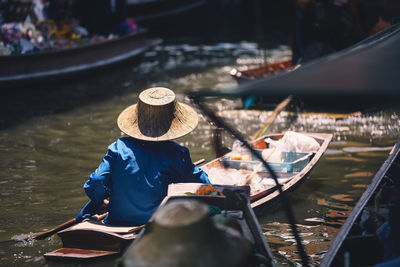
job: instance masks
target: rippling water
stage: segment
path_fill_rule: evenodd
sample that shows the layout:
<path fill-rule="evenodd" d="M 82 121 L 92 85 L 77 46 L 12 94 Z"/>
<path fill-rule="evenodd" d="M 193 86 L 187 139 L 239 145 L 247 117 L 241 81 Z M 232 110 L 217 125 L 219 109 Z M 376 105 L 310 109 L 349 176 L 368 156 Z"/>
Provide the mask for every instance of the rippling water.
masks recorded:
<path fill-rule="evenodd" d="M 98 83 L 79 82 L 68 86 L 69 91 L 74 88 L 83 92 L 87 88 L 96 89 L 100 92 L 105 92 L 105 85 L 111 96 L 90 102 L 79 102 L 71 108 L 61 112 L 49 112 L 44 115 L 25 120 L 19 124 L 0 131 L 0 197 L 2 208 L 2 222 L 0 228 L 0 266 L 60 266 L 65 264 L 44 261 L 42 255 L 62 245 L 57 235 L 43 241 L 36 241 L 27 243 L 8 241 L 12 238 L 17 238 L 55 226 L 75 216 L 87 199 L 82 188 L 89 174 L 97 167 L 109 144 L 119 137 L 120 133 L 116 125 L 116 118 L 123 108 L 136 102 L 138 91 L 153 86 L 165 86 L 174 90 L 180 100 L 187 101 L 183 92 L 213 88 L 228 88 L 237 84 L 229 74 L 231 68 L 260 63 L 260 52 L 256 44 L 244 42 L 210 45 L 163 45 L 145 54 L 143 60 L 105 77 L 98 77 Z M 312 263 L 316 266 L 345 219 L 388 154 L 390 148 L 400 134 L 399 116 L 400 108 L 392 108 L 377 112 L 338 119 L 333 114 L 296 114 L 283 112 L 270 127 L 269 132 L 280 132 L 288 130 L 332 133 L 334 137 L 327 151 L 307 180 L 290 198 L 298 225 Z M 260 214 L 259 220 L 276 258 L 278 266 L 294 266 L 298 260 L 295 244 L 284 213 L 277 207 Z M 222 99 L 210 105 L 246 136 L 251 136 L 268 116 L 269 112 L 249 111 L 243 112 L 231 111 L 242 103 L 237 99 Z M 210 160 L 215 157 L 212 142 L 213 130 L 205 119 L 200 115 L 200 124 L 194 132 L 178 141 L 189 148 L 194 161 L 203 158 Z M 267 52 L 267 60 L 274 61 L 291 56 L 287 46 L 279 46 Z M 223 144 L 230 147 L 233 141 L 229 135 L 223 133 Z M 110 266 L 110 262 L 96 263 L 96 265 Z"/>

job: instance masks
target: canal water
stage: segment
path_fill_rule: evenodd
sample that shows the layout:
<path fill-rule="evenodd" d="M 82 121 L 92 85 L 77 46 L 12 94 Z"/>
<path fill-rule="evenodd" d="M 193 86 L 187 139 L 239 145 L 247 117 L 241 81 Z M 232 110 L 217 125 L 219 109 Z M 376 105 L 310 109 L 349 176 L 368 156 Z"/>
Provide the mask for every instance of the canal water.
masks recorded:
<path fill-rule="evenodd" d="M 152 86 L 164 86 L 173 89 L 181 101 L 188 102 L 184 92 L 216 88 L 229 88 L 237 84 L 229 73 L 232 68 L 260 64 L 263 60 L 276 61 L 290 57 L 290 49 L 284 45 L 276 45 L 261 53 L 256 43 L 243 42 L 239 43 L 221 43 L 212 45 L 164 44 L 145 54 L 141 60 L 84 80 L 40 89 L 41 95 L 14 99 L 18 104 L 8 116 L 14 123 L 3 122 L 4 127 L 0 130 L 0 195 L 1 205 L 0 244 L 0 266 L 77 266 L 69 263 L 47 262 L 42 255 L 61 246 L 61 240 L 55 235 L 43 241 L 15 242 L 27 235 L 48 229 L 74 217 L 87 200 L 82 187 L 90 174 L 97 167 L 105 153 L 108 145 L 121 135 L 116 124 L 116 118 L 123 108 L 136 102 L 139 91 Z M 333 137 L 328 149 L 307 180 L 290 198 L 297 224 L 313 266 L 318 266 L 330 243 L 359 198 L 385 159 L 400 133 L 400 108 L 391 106 L 364 114 L 337 119 L 332 114 L 316 114 L 304 112 L 297 114 L 282 112 L 271 126 L 268 132 L 294 131 L 332 133 Z M 258 218 L 276 260 L 277 266 L 295 266 L 299 259 L 285 214 L 277 207 L 261 213 Z M 209 104 L 245 136 L 251 136 L 268 117 L 268 112 L 251 111 L 245 112 L 231 111 L 241 106 L 240 99 L 220 99 Z M 213 147 L 213 129 L 201 114 L 197 130 L 177 141 L 190 149 L 193 162 L 202 158 L 208 161 L 216 157 Z M 115 259 L 86 264 L 80 266 L 112 266 Z M 229 148 L 234 140 L 223 132 L 223 144 Z M 17 116 L 19 108 L 25 110 L 25 116 Z M 35 114 L 35 107 L 41 111 Z"/>

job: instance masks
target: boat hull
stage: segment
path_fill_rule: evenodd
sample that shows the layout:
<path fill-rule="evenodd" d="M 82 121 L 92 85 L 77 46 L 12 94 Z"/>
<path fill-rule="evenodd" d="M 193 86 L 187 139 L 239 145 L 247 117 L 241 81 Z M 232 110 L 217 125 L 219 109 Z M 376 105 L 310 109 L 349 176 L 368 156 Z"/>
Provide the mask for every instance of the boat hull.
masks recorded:
<path fill-rule="evenodd" d="M 370 184 L 357 203 L 335 237 L 323 258 L 320 266 L 373 266 L 384 261 L 384 249 L 381 243 L 379 242 L 378 231 L 374 232 L 370 229 L 364 229 L 362 221 L 366 222 L 365 218 L 367 214 L 375 214 L 381 216 L 380 220 L 386 217 L 381 214 L 387 213 L 386 209 L 391 206 L 395 207 L 393 202 L 389 201 L 383 201 L 378 199 L 384 199 L 379 191 L 384 192 L 384 187 L 388 184 L 394 183 L 395 184 L 400 182 L 400 138 L 389 154 L 389 155 L 376 174 Z M 399 210 L 395 211 L 398 215 Z M 385 192 L 390 193 L 390 191 Z"/>
<path fill-rule="evenodd" d="M 141 33 L 90 45 L 85 45 L 80 47 L 58 51 L 33 53 L 32 54 L 9 56 L 0 56 L 0 68 L 2 71 L 0 74 L 0 85 L 2 88 L 19 86 L 47 81 L 57 80 L 61 77 L 72 77 L 77 74 L 92 71 L 119 63 L 135 58 L 147 50 L 162 42 L 160 39 L 151 39 L 147 38 Z"/>
<path fill-rule="evenodd" d="M 44 254 L 44 257 L 49 260 L 67 260 L 84 261 L 118 255 L 136 238 L 138 233 L 142 227 L 138 227 L 136 231 L 131 231 L 135 227 L 116 227 L 98 222 L 86 221 L 68 228 L 57 233 L 61 239 L 63 244 L 63 247 Z"/>

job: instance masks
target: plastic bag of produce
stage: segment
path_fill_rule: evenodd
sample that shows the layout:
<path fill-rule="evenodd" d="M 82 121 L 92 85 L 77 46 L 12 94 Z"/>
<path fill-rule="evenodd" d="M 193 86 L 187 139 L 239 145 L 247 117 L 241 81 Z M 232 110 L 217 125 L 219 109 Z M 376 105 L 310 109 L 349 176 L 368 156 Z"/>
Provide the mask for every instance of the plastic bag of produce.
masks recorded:
<path fill-rule="evenodd" d="M 280 140 L 275 141 L 270 138 L 266 138 L 265 142 L 268 143 L 270 148 L 273 148 L 279 151 L 286 152 L 317 152 L 320 147 L 319 143 L 313 138 L 309 136 L 299 133 L 291 131 L 287 131 L 284 135 Z"/>

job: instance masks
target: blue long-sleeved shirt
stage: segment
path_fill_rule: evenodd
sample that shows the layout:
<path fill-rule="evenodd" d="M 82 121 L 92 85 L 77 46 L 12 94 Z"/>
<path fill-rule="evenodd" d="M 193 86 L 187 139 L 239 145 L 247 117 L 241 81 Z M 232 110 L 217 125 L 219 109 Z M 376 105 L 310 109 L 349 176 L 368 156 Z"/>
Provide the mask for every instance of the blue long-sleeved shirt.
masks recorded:
<path fill-rule="evenodd" d="M 109 213 L 105 220 L 106 223 L 121 225 L 137 225 L 146 223 L 163 199 L 167 194 L 168 183 L 191 182 L 210 183 L 207 174 L 192 163 L 188 149 L 172 141 L 158 142 L 147 142 L 128 137 L 119 139 L 108 147 L 108 151 L 97 169 L 90 175 L 90 179 L 84 184 L 84 188 L 88 196 L 92 201 L 95 206 L 101 205 L 104 199 L 109 198 Z"/>

